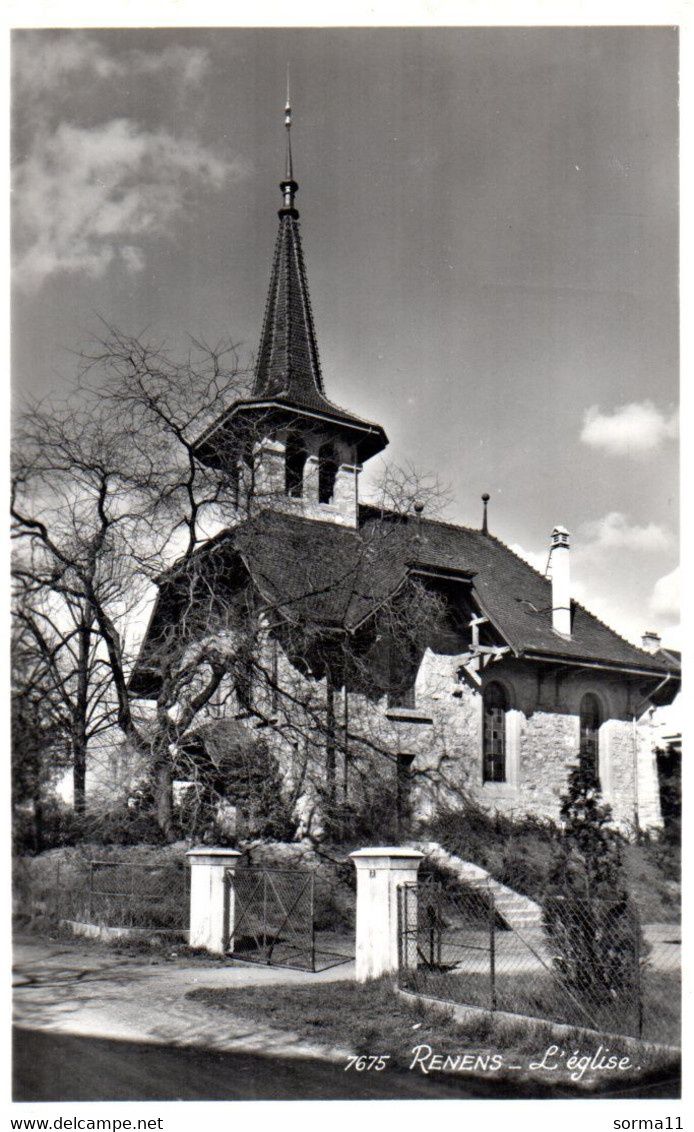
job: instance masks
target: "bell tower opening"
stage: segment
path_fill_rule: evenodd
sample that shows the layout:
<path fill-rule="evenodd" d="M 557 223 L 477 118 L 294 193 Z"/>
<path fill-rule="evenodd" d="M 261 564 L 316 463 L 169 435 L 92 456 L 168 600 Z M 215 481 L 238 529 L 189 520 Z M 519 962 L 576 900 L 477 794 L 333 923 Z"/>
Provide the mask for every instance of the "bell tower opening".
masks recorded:
<path fill-rule="evenodd" d="M 333 500 L 335 484 L 338 468 L 338 464 L 333 444 L 329 442 L 321 445 L 318 453 L 319 459 L 318 500 L 320 504 L 330 504 Z"/>
<path fill-rule="evenodd" d="M 251 493 L 255 491 L 261 508 L 273 507 L 318 520 L 356 528 L 360 521 L 358 479 L 363 463 L 383 450 L 389 441 L 382 427 L 332 403 L 325 391 L 311 305 L 296 202 L 299 186 L 294 177 L 291 144 L 292 110 L 288 100 L 285 109 L 286 146 L 285 175 L 280 183 L 282 203 L 265 314 L 252 386 L 248 396 L 234 402 L 201 436 L 195 446 L 196 457 L 208 466 L 227 469 L 251 448 L 251 473 L 242 477 L 235 500 L 243 499 L 244 507 L 251 506 Z"/>
<path fill-rule="evenodd" d="M 308 453 L 303 437 L 298 432 L 290 432 L 287 437 L 285 455 L 285 491 L 288 496 L 300 499 L 303 495 L 303 481 L 304 469 Z"/>

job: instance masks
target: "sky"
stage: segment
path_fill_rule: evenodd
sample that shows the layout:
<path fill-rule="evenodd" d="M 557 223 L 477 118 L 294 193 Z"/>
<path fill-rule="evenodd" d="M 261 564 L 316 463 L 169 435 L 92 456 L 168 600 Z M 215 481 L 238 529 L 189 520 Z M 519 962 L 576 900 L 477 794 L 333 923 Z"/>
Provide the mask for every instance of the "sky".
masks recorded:
<path fill-rule="evenodd" d="M 544 571 L 552 527 L 560 523 L 572 532 L 572 595 L 633 642 L 650 628 L 678 648 L 678 370 L 677 31 L 672 28 L 423 28 L 399 29 L 154 29 L 14 32 L 13 39 L 13 372 L 16 393 L 61 393 L 75 373 L 74 355 L 98 330 L 100 316 L 129 333 L 144 331 L 185 350 L 187 333 L 215 341 L 229 334 L 249 357 L 258 346 L 276 232 L 284 154 L 283 110 L 287 63 L 291 73 L 294 163 L 308 276 L 326 388 L 331 400 L 384 425 L 391 441 L 385 457 L 439 473 L 454 494 L 446 518 L 476 527 L 481 521 L 480 494 L 490 492 L 489 529 Z M 379 473 L 377 458 L 362 474 L 364 494 Z"/>

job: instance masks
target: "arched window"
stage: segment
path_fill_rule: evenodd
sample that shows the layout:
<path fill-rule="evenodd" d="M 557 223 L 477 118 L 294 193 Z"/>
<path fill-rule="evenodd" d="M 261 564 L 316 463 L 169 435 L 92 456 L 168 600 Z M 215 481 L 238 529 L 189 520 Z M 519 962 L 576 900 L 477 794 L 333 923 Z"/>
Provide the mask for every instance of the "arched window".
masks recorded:
<path fill-rule="evenodd" d="M 338 466 L 332 443 L 326 443 L 319 448 L 319 474 L 318 495 L 319 503 L 328 503 L 332 502 Z"/>
<path fill-rule="evenodd" d="M 484 725 L 483 730 L 483 782 L 506 782 L 506 712 L 508 707 L 506 695 L 502 686 L 493 681 L 485 687 L 483 694 Z"/>
<path fill-rule="evenodd" d="M 285 455 L 285 490 L 287 495 L 298 498 L 303 496 L 303 474 L 307 456 L 304 440 L 300 434 L 292 432 L 287 436 Z"/>
<path fill-rule="evenodd" d="M 599 783 L 599 731 L 602 720 L 602 716 L 599 701 L 593 693 L 587 693 L 582 698 L 580 708 L 580 757 L 581 765 L 594 777 L 596 784 Z"/>

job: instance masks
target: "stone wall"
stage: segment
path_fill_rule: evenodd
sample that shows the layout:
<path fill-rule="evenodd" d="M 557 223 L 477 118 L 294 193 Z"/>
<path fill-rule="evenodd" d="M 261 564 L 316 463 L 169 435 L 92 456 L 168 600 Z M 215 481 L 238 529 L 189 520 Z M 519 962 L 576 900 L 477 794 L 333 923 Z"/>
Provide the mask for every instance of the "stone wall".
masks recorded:
<path fill-rule="evenodd" d="M 600 731 L 600 775 L 603 794 L 621 828 L 634 828 L 636 810 L 641 828 L 661 826 L 656 763 L 647 726 L 634 723 L 630 710 L 637 697 L 625 679 L 598 671 L 554 670 L 507 658 L 489 665 L 482 675 L 482 682 L 492 679 L 503 685 L 509 707 L 506 716 L 506 782 L 483 783 L 482 762 L 483 700 L 473 678 L 457 679 L 466 656 L 437 655 L 427 650 L 416 680 L 416 709 L 388 709 L 385 697 L 377 701 L 349 694 L 347 708 L 350 735 L 350 758 L 365 768 L 370 779 L 394 780 L 398 755 L 412 764 L 411 798 L 413 815 L 424 820 L 442 805 L 456 806 L 472 795 L 481 805 L 515 816 L 531 815 L 557 820 L 570 769 L 579 760 L 579 707 L 584 693 L 593 692 L 599 700 L 604 721 Z M 304 829 L 314 832 L 320 828 L 319 795 L 325 784 L 325 738 L 317 731 L 314 747 L 305 737 L 290 742 L 281 703 L 277 713 L 278 730 L 263 729 L 279 760 L 290 789 L 299 790 L 299 809 Z M 320 711 L 325 701 L 324 681 L 305 681 L 280 652 L 278 673 L 281 686 L 294 686 L 294 695 L 307 699 L 310 711 Z M 344 775 L 343 735 L 344 691 L 335 693 L 337 794 L 339 798 Z"/>
<path fill-rule="evenodd" d="M 328 432 L 307 432 L 301 436 L 306 445 L 306 460 L 304 465 L 301 496 L 293 497 L 286 494 L 285 485 L 286 449 L 288 430 L 279 429 L 275 435 L 265 437 L 255 445 L 252 459 L 253 469 L 241 466 L 242 494 L 260 509 L 270 506 L 275 510 L 307 518 L 353 528 L 358 525 L 358 483 L 361 467 L 356 461 L 354 448 L 341 439 Z M 319 452 L 324 442 L 332 445 L 337 464 L 332 501 L 324 503 L 319 502 Z"/>

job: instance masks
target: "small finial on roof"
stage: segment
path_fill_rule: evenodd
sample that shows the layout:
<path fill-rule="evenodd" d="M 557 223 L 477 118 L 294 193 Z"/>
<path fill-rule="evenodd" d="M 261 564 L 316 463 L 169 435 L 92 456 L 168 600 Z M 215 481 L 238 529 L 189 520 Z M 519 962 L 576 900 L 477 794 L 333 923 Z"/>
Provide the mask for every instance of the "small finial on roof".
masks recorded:
<path fill-rule="evenodd" d="M 486 534 L 488 533 L 488 526 L 487 507 L 490 497 L 489 493 L 484 492 L 481 497 L 483 504 L 483 515 L 482 532 Z"/>
<path fill-rule="evenodd" d="M 285 167 L 285 179 L 279 184 L 283 194 L 283 206 L 280 212 L 280 216 L 287 215 L 298 217 L 294 201 L 295 195 L 298 190 L 298 185 L 293 176 L 293 167 L 291 143 L 292 110 L 291 108 L 289 78 L 289 64 L 287 64 L 287 95 L 285 107 L 286 150 Z"/>
<path fill-rule="evenodd" d="M 291 146 L 291 123 L 292 125 L 291 114 L 292 116 L 290 97 L 290 79 L 289 64 L 287 64 L 287 90 L 285 110 L 285 123 L 287 142 L 285 176 L 290 181 L 293 177 Z"/>

